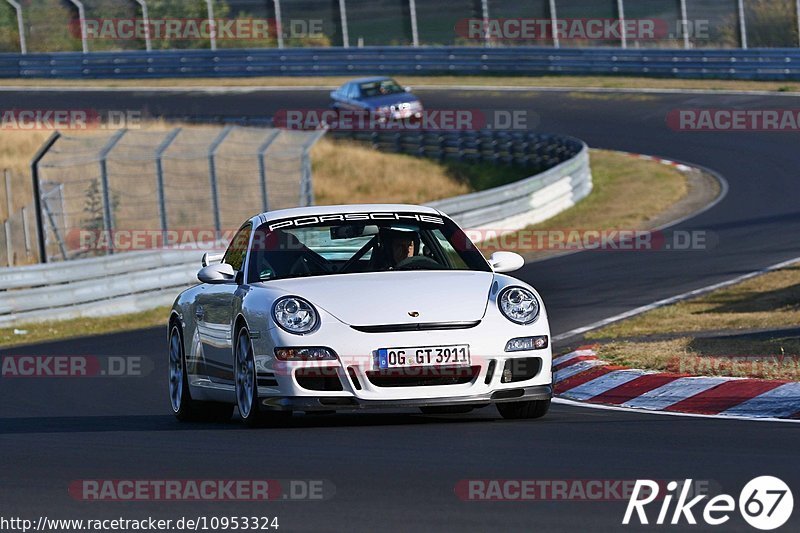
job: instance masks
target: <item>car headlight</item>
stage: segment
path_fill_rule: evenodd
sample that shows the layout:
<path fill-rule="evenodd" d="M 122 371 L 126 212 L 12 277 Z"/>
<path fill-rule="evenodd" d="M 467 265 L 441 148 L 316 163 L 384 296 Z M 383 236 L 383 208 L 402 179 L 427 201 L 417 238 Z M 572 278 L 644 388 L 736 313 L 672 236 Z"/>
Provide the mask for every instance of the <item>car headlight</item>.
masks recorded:
<path fill-rule="evenodd" d="M 319 321 L 318 314 L 312 305 L 304 299 L 293 296 L 287 296 L 277 300 L 273 307 L 272 314 L 276 324 L 288 332 L 296 334 L 303 334 L 312 331 L 317 325 Z"/>
<path fill-rule="evenodd" d="M 529 324 L 533 322 L 538 318 L 540 307 L 538 300 L 531 291 L 522 287 L 513 286 L 505 288 L 501 291 L 498 297 L 498 306 L 505 317 L 518 324 Z"/>

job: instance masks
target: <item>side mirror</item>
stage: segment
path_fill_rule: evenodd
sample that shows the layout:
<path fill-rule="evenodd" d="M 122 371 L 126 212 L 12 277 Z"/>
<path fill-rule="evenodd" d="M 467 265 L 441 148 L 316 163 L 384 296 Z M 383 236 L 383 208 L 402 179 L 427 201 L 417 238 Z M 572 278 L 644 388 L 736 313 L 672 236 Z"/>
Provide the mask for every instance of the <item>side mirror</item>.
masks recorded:
<path fill-rule="evenodd" d="M 410 93 L 412 92 L 412 87 L 408 86 L 405 86 L 404 88 L 405 92 Z"/>
<path fill-rule="evenodd" d="M 493 253 L 489 260 L 490 265 L 494 271 L 499 273 L 510 272 L 517 270 L 523 266 L 525 262 L 523 257 L 517 253 L 505 251 L 499 251 L 494 253 Z"/>
<path fill-rule="evenodd" d="M 236 276 L 236 272 L 232 266 L 226 263 L 217 263 L 204 267 L 198 272 L 197 277 L 202 283 L 217 284 L 226 283 L 234 281 Z"/>
<path fill-rule="evenodd" d="M 224 256 L 224 253 L 210 253 L 208 252 L 203 255 L 201 263 L 204 268 L 212 264 L 220 262 Z"/>

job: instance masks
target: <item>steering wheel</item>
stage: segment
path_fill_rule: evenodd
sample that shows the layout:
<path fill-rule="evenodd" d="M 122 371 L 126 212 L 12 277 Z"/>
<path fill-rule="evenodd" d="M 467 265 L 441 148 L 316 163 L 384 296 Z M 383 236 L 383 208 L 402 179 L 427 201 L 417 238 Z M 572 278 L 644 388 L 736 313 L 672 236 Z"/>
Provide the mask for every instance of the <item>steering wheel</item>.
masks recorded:
<path fill-rule="evenodd" d="M 395 266 L 395 270 L 437 270 L 445 268 L 439 263 L 430 257 L 424 256 L 413 256 L 402 260 Z"/>

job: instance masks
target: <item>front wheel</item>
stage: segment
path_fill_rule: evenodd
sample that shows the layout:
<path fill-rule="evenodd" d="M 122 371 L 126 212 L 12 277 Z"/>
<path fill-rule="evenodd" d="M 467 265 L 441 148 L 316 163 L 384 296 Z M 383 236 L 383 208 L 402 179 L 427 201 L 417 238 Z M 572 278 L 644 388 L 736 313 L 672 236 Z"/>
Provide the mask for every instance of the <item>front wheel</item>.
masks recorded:
<path fill-rule="evenodd" d="M 533 419 L 543 417 L 548 411 L 552 400 L 548 399 L 546 400 L 540 400 L 500 403 L 496 404 L 498 410 L 502 417 L 506 419 Z"/>
<path fill-rule="evenodd" d="M 275 412 L 262 410 L 259 405 L 257 385 L 257 376 L 251 339 L 247 327 L 241 327 L 238 333 L 235 354 L 235 392 L 238 409 L 243 422 L 250 427 L 258 427 L 266 425 L 274 425 L 291 417 L 291 412 Z"/>

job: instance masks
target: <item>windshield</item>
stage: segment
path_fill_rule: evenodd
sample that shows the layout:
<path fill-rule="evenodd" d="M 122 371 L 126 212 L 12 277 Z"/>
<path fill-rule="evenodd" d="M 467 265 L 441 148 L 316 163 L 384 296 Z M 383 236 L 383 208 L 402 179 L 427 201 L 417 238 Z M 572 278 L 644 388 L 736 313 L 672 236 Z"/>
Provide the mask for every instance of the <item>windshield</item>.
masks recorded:
<path fill-rule="evenodd" d="M 465 270 L 490 271 L 487 262 L 466 236 L 452 221 L 436 215 L 408 213 L 351 213 L 336 215 L 311 216 L 267 222 L 256 230 L 251 250 L 248 278 L 253 281 L 265 281 L 298 277 L 386 271 L 429 270 Z"/>
<path fill-rule="evenodd" d="M 391 79 L 387 79 L 366 83 L 359 84 L 362 97 L 368 98 L 373 97 L 401 93 L 406 91 L 395 81 Z"/>

